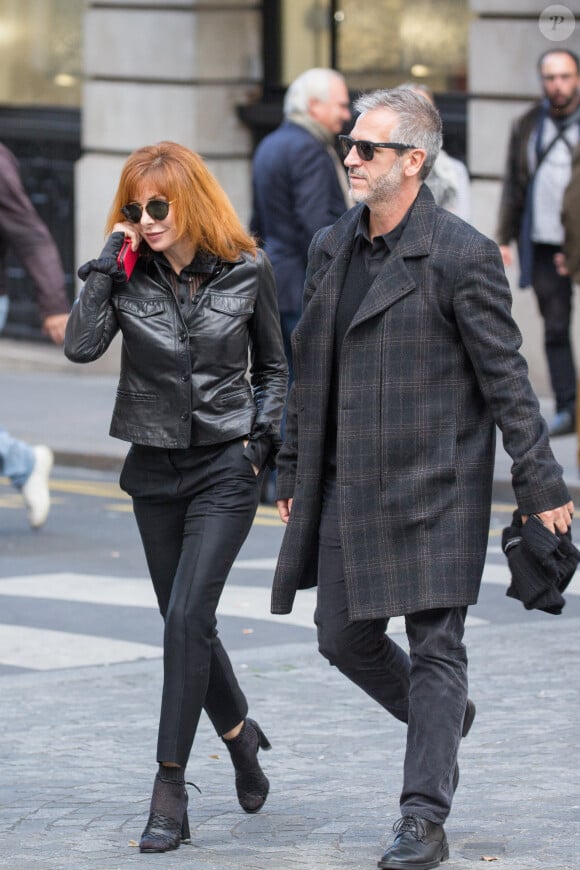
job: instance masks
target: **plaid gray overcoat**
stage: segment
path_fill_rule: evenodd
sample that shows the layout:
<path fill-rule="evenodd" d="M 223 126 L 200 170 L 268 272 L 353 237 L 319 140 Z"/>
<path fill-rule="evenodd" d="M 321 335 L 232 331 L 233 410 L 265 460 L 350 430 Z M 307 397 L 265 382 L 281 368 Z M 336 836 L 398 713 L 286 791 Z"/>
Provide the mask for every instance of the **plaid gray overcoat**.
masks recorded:
<path fill-rule="evenodd" d="M 565 504 L 570 498 L 549 445 L 546 426 L 528 380 L 526 363 L 519 352 L 521 336 L 511 316 L 511 295 L 496 244 L 459 219 L 436 206 L 429 190 L 423 185 L 399 243 L 370 288 L 345 335 L 341 356 L 338 406 L 337 477 L 340 527 L 350 618 L 355 620 L 399 615 L 430 608 L 464 606 L 477 601 L 487 548 L 495 448 L 495 424 L 502 430 L 504 446 L 512 458 L 513 485 L 519 509 L 526 515 Z M 278 498 L 294 498 L 273 581 L 272 612 L 290 612 L 297 589 L 316 585 L 326 417 L 331 374 L 335 312 L 362 206 L 356 206 L 331 227 L 318 232 L 311 244 L 302 318 L 292 337 L 296 378 L 289 401 L 285 443 L 279 455 Z"/>

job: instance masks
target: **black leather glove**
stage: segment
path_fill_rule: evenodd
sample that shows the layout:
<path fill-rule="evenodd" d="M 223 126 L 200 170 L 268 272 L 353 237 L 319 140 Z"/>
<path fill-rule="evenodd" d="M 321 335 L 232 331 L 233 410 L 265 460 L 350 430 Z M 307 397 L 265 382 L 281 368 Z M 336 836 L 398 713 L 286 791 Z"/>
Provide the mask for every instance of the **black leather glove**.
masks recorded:
<path fill-rule="evenodd" d="M 91 272 L 97 272 L 110 276 L 114 282 L 126 282 L 127 278 L 124 269 L 117 264 L 117 259 L 113 257 L 104 257 L 91 260 L 79 267 L 77 274 L 80 279 L 85 282 Z"/>

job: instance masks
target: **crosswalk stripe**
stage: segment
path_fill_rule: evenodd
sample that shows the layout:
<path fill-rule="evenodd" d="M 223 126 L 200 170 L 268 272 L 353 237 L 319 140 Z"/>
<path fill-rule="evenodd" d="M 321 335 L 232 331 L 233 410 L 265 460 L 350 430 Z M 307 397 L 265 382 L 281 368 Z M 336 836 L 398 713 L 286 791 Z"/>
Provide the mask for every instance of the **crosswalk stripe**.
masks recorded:
<path fill-rule="evenodd" d="M 147 579 L 65 573 L 32 575 L 0 579 L 0 594 L 35 599 L 45 599 L 125 607 L 158 608 L 151 582 Z M 293 613 L 279 616 L 270 613 L 270 589 L 263 586 L 239 585 L 227 583 L 222 594 L 217 615 L 244 617 L 249 619 L 268 620 L 303 627 L 314 628 L 313 615 L 315 603 L 315 590 L 305 590 L 299 593 Z"/>
<path fill-rule="evenodd" d="M 123 661 L 158 658 L 162 655 L 162 647 L 109 638 L 15 625 L 0 625 L 0 665 L 44 671 L 65 668 L 111 664 Z"/>
<path fill-rule="evenodd" d="M 87 635 L 21 626 L 0 624 L 0 665 L 43 670 L 132 661 L 142 658 L 156 658 L 162 655 L 161 647 Z M 112 606 L 158 608 L 150 581 L 143 578 L 129 578 L 68 573 L 17 576 L 0 580 L 0 594 L 30 599 L 90 603 Z M 292 614 L 276 615 L 270 614 L 270 591 L 267 587 L 242 585 L 227 583 L 218 610 L 218 615 L 274 622 L 314 630 L 315 589 L 302 590 L 297 594 Z M 402 634 L 405 630 L 403 617 L 391 619 L 389 630 L 391 634 Z M 240 560 L 240 566 L 257 568 L 256 561 L 263 570 L 271 560 Z M 466 624 L 474 626 L 486 624 L 485 620 L 469 616 Z"/>

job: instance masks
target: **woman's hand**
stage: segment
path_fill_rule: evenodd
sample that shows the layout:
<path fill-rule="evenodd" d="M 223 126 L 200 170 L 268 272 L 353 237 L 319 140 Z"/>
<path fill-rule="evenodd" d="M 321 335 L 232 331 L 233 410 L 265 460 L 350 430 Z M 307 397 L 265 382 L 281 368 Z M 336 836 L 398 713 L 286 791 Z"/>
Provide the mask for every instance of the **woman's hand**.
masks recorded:
<path fill-rule="evenodd" d="M 255 475 L 258 476 L 260 472 L 260 470 L 254 463 L 250 463 Z M 244 449 L 248 446 L 249 440 L 247 439 L 243 439 L 243 443 Z"/>
<path fill-rule="evenodd" d="M 127 221 L 128 222 L 118 222 L 113 227 L 112 232 L 122 232 L 125 236 L 130 238 L 132 242 L 131 247 L 133 251 L 137 250 L 141 242 L 141 234 L 138 229 L 138 225 L 132 223 Z"/>

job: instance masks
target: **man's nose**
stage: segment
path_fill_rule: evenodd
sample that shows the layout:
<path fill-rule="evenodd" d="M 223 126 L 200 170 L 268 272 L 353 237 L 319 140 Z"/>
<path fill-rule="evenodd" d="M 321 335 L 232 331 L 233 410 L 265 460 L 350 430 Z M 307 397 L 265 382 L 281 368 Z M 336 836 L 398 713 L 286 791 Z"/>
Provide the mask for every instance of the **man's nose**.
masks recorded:
<path fill-rule="evenodd" d="M 344 159 L 343 162 L 346 167 L 353 166 L 360 162 L 358 156 L 355 146 L 353 145 L 348 153 Z"/>

